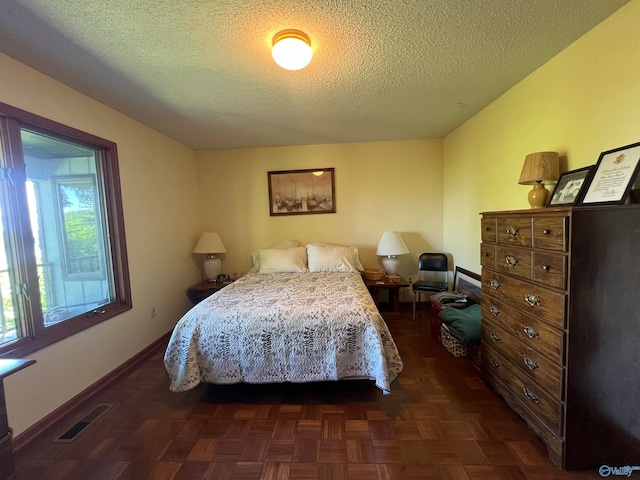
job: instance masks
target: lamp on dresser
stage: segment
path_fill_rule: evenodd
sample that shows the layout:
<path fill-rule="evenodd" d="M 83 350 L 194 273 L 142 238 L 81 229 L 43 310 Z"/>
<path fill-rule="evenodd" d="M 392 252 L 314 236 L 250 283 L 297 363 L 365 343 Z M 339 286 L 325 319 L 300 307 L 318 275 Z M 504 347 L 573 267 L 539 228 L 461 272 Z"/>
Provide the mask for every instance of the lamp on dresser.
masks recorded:
<path fill-rule="evenodd" d="M 378 245 L 376 255 L 385 257 L 381 259 L 381 261 L 383 267 L 388 274 L 396 274 L 399 262 L 398 255 L 408 254 L 409 250 L 398 232 L 384 232 Z"/>
<path fill-rule="evenodd" d="M 202 233 L 193 251 L 194 254 L 206 254 L 207 256 L 204 262 L 203 266 L 205 278 L 208 282 L 215 282 L 222 269 L 222 262 L 218 255 L 218 254 L 227 252 L 222 242 L 218 233 L 206 232 Z"/>
<path fill-rule="evenodd" d="M 544 187 L 544 182 L 556 182 L 559 177 L 559 156 L 557 152 L 538 152 L 527 155 L 520 175 L 519 184 L 524 185 L 533 185 L 533 189 L 528 193 L 528 198 L 531 208 L 540 208 L 545 206 L 549 197 L 549 191 Z"/>

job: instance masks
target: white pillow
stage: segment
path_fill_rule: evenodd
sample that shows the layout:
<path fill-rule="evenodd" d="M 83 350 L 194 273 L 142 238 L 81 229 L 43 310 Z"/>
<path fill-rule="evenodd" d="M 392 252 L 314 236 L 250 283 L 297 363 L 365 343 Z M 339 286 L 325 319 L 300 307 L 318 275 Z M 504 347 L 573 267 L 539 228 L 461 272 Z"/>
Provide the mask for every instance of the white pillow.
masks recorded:
<path fill-rule="evenodd" d="M 259 273 L 283 273 L 308 272 L 307 263 L 307 252 L 305 247 L 293 247 L 295 248 L 277 249 L 262 249 L 258 250 L 259 262 Z"/>
<path fill-rule="evenodd" d="M 271 249 L 280 249 L 291 248 L 300 246 L 299 242 L 292 240 L 287 240 L 282 242 L 277 243 L 269 247 Z M 257 272 L 259 269 L 259 254 L 258 250 L 251 252 L 252 262 L 252 267 L 250 272 Z"/>
<path fill-rule="evenodd" d="M 307 251 L 309 271 L 312 272 L 347 272 L 347 273 L 364 271 L 359 258 L 357 247 L 346 247 L 335 245 L 315 243 L 317 244 L 310 244 L 306 246 Z"/>
<path fill-rule="evenodd" d="M 287 240 L 272 245 L 268 248 L 273 249 L 279 249 L 292 248 L 301 246 L 298 241 L 292 240 Z"/>

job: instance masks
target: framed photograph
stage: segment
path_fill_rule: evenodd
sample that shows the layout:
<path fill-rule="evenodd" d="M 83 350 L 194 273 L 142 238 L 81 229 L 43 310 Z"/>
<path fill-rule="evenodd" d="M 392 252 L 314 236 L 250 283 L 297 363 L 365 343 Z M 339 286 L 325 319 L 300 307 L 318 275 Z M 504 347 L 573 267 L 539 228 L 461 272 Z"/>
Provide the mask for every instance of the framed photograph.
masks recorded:
<path fill-rule="evenodd" d="M 291 215 L 336 213 L 336 208 L 334 168 L 281 171 L 268 171 L 268 181 L 270 216 Z"/>
<path fill-rule="evenodd" d="M 589 166 L 583 168 L 563 173 L 556 184 L 549 203 L 550 206 L 574 205 L 578 199 L 589 174 L 593 166 Z"/>
<path fill-rule="evenodd" d="M 616 204 L 624 203 L 640 170 L 640 142 L 601 153 L 597 163 L 594 168 L 590 181 L 579 201 L 581 205 Z"/>

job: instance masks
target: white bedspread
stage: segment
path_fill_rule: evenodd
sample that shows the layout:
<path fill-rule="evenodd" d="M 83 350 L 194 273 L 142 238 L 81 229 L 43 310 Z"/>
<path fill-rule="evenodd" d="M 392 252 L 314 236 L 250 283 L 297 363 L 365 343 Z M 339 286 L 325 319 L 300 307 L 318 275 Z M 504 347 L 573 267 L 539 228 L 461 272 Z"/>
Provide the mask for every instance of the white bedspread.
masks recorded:
<path fill-rule="evenodd" d="M 248 383 L 305 382 L 347 379 L 372 379 L 379 388 L 386 392 L 403 367 L 401 358 L 386 324 L 379 313 L 358 273 L 284 273 L 266 274 L 250 273 L 194 306 L 176 325 L 165 354 L 164 360 L 172 391 L 187 391 L 202 382 L 217 384 Z"/>

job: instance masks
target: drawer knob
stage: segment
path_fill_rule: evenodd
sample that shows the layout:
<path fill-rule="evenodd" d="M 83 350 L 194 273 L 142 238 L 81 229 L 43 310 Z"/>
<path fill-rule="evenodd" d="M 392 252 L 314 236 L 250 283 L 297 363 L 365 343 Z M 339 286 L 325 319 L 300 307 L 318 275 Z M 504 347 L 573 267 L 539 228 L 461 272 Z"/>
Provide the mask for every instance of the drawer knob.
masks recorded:
<path fill-rule="evenodd" d="M 490 229 L 490 227 L 486 226 L 484 228 L 485 231 L 489 231 Z"/>
<path fill-rule="evenodd" d="M 489 253 L 485 252 L 484 251 L 483 256 L 488 257 L 489 255 Z"/>
<path fill-rule="evenodd" d="M 490 332 L 489 334 L 492 340 L 497 343 L 498 342 L 502 341 L 501 340 L 500 336 L 494 332 Z"/>
<path fill-rule="evenodd" d="M 523 329 L 526 335 L 531 339 L 538 338 L 539 334 L 537 330 L 533 327 L 531 326 L 524 326 Z"/>
<path fill-rule="evenodd" d="M 539 364 L 534 360 L 529 357 L 525 356 L 523 359 L 524 362 L 527 367 L 531 370 L 536 370 L 539 368 Z"/>
<path fill-rule="evenodd" d="M 526 398 L 531 401 L 535 403 L 539 403 L 539 398 L 535 394 L 534 392 L 530 390 L 525 386 L 524 388 L 523 386 L 523 393 Z"/>
<path fill-rule="evenodd" d="M 502 312 L 495 306 L 491 306 L 490 309 L 490 313 L 495 317 L 496 317 Z"/>
<path fill-rule="evenodd" d="M 548 235 L 552 232 L 548 229 L 544 229 L 543 232 L 544 235 Z"/>
<path fill-rule="evenodd" d="M 517 258 L 514 256 L 508 255 L 505 259 L 506 264 L 512 267 L 514 267 L 518 266 L 519 262 Z"/>
<path fill-rule="evenodd" d="M 500 288 L 501 284 L 496 280 L 494 279 L 490 281 L 490 286 L 494 289 L 496 290 Z"/>
<path fill-rule="evenodd" d="M 500 367 L 500 363 L 493 357 L 490 357 L 489 360 L 490 364 L 494 367 L 496 368 Z"/>
<path fill-rule="evenodd" d="M 510 226 L 506 228 L 506 232 L 512 239 L 516 238 L 519 234 L 519 230 L 518 227 L 512 226 Z"/>
<path fill-rule="evenodd" d="M 548 272 L 550 269 L 551 268 L 547 265 L 544 265 L 541 267 L 543 271 Z"/>
<path fill-rule="evenodd" d="M 538 306 L 541 304 L 539 297 L 533 294 L 526 294 L 525 296 L 525 300 L 529 305 L 533 307 Z"/>

